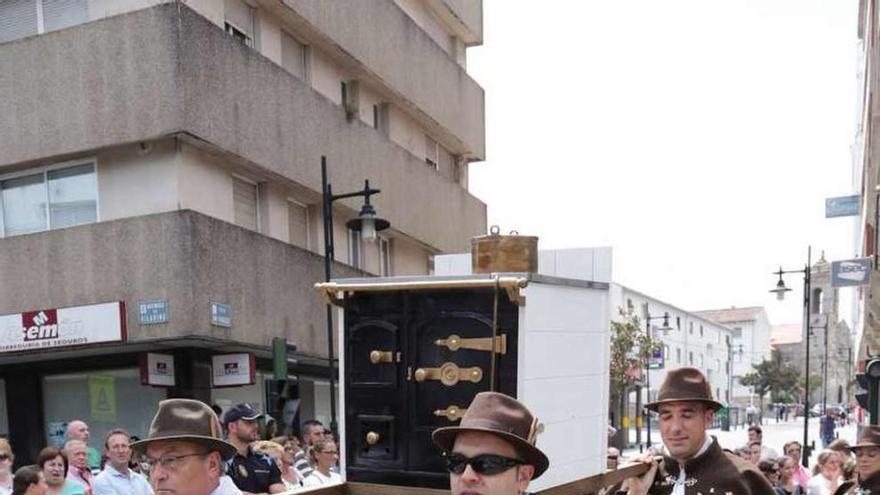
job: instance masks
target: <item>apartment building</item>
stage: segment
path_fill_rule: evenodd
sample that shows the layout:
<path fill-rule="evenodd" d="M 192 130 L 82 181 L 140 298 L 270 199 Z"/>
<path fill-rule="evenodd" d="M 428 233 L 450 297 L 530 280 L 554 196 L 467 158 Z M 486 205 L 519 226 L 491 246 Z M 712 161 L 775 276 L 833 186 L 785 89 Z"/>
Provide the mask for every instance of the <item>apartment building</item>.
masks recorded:
<path fill-rule="evenodd" d="M 0 374 L 0 434 L 8 434 L 20 460 L 32 461 L 41 445 L 58 442 L 65 422 L 76 417 L 89 421 L 95 439 L 116 426 L 144 435 L 159 398 L 192 397 L 224 407 L 240 399 L 263 405 L 272 337 L 283 337 L 298 346 L 292 378 L 299 386 L 301 416 L 329 420 L 329 375 L 324 306 L 311 287 L 324 277 L 320 162 L 325 156 L 334 193 L 360 190 L 366 179 L 382 192 L 370 198 L 379 215 L 392 223 L 374 244 L 345 226 L 362 205 L 358 198 L 334 202 L 335 276 L 429 274 L 434 254 L 466 250 L 471 237 L 485 232 L 486 206 L 468 192 L 468 164 L 485 158 L 484 92 L 466 72 L 467 48 L 482 43 L 482 3 L 478 0 L 387 0 L 366 2 L 335 0 L 15 0 L 0 3 L 0 66 L 8 77 L 0 78 Z"/>

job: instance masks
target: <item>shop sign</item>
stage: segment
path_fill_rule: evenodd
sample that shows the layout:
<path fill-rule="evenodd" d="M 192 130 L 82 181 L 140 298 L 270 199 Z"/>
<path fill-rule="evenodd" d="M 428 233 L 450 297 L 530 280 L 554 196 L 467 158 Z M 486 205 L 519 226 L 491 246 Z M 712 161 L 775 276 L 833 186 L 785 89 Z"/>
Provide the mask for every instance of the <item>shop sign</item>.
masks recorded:
<path fill-rule="evenodd" d="M 52 309 L 40 309 L 18 314 L 0 315 L 0 353 L 74 346 L 108 342 L 126 341 L 125 308 L 123 301 L 91 305 Z"/>
<path fill-rule="evenodd" d="M 215 302 L 210 302 L 211 316 L 211 325 L 230 328 L 231 326 L 231 307 L 227 304 Z"/>
<path fill-rule="evenodd" d="M 867 285 L 869 276 L 871 269 L 871 258 L 857 258 L 855 259 L 836 261 L 832 262 L 832 277 L 831 284 L 833 288 L 858 286 Z"/>
<path fill-rule="evenodd" d="M 159 300 L 143 301 L 139 303 L 139 320 L 141 325 L 147 325 L 167 323 L 169 321 L 168 310 L 168 301 L 163 299 Z"/>
<path fill-rule="evenodd" d="M 230 354 L 214 355 L 212 358 L 212 368 L 213 386 L 218 387 L 250 385 L 255 383 L 255 362 L 254 355 L 250 353 L 241 353 L 237 354 Z"/>
<path fill-rule="evenodd" d="M 847 196 L 826 198 L 826 218 L 830 218 L 850 216 L 858 216 L 860 212 L 861 199 L 861 195 L 849 195 Z"/>
<path fill-rule="evenodd" d="M 90 374 L 88 377 L 90 396 L 90 408 L 91 418 L 96 421 L 113 422 L 117 422 L 115 391 L 115 379 L 112 375 L 100 374 Z"/>
<path fill-rule="evenodd" d="M 67 422 L 49 422 L 47 425 L 47 437 L 49 446 L 53 446 L 61 449 L 65 443 Z"/>
<path fill-rule="evenodd" d="M 146 353 L 141 355 L 140 366 L 141 383 L 145 385 L 165 387 L 171 387 L 175 386 L 175 379 L 174 356 L 172 355 L 153 353 Z"/>

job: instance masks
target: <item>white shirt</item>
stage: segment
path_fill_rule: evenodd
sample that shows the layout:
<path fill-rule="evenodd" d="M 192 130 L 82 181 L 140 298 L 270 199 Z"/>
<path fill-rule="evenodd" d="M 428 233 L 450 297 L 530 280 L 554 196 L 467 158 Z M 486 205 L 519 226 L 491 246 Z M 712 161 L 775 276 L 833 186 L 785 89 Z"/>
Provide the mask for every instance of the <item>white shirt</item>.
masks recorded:
<path fill-rule="evenodd" d="M 685 495 L 685 489 L 686 475 L 683 461 L 675 460 L 679 463 L 680 472 L 678 478 L 673 486 L 672 495 Z M 700 449 L 693 457 L 695 458 L 703 454 L 711 447 L 713 440 L 712 436 L 706 435 L 703 446 Z"/>
<path fill-rule="evenodd" d="M 126 468 L 127 473 L 122 473 L 118 471 L 108 462 L 105 469 L 93 479 L 92 495 L 152 495 L 153 491 L 145 478 L 130 469 Z"/>
<path fill-rule="evenodd" d="M 242 493 L 237 487 L 229 476 L 225 475 L 220 477 L 218 487 L 209 495 L 242 495 Z"/>
<path fill-rule="evenodd" d="M 323 485 L 338 483 L 342 483 L 342 478 L 340 474 L 331 472 L 329 477 L 325 476 L 316 469 L 312 473 L 303 480 L 303 487 L 310 488 L 315 487 L 319 487 Z"/>
<path fill-rule="evenodd" d="M 807 495 L 832 495 L 831 486 L 831 481 L 824 477 L 821 473 L 811 477 L 807 484 Z M 841 476 L 837 482 L 838 487 L 844 482 Z"/>

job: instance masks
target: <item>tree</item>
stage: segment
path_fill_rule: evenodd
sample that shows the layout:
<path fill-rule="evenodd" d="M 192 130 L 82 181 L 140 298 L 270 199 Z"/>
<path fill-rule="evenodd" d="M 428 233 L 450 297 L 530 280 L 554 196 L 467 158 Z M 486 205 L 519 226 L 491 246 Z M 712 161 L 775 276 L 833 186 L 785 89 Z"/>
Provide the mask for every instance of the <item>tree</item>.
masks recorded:
<path fill-rule="evenodd" d="M 619 310 L 621 321 L 611 321 L 610 383 L 611 389 L 610 394 L 612 414 L 615 427 L 620 428 L 626 405 L 626 395 L 630 388 L 641 382 L 646 364 L 652 355 L 663 347 L 660 340 L 651 338 L 642 327 L 640 320 L 632 311 Z"/>
<path fill-rule="evenodd" d="M 754 391 L 759 397 L 762 409 L 764 396 L 769 392 L 771 393 L 771 400 L 782 401 L 787 398 L 793 390 L 802 390 L 799 371 L 793 367 L 782 363 L 778 350 L 773 350 L 769 360 L 764 360 L 760 363 L 751 365 L 754 371 L 746 374 L 741 378 L 740 383 L 745 386 L 753 387 Z"/>

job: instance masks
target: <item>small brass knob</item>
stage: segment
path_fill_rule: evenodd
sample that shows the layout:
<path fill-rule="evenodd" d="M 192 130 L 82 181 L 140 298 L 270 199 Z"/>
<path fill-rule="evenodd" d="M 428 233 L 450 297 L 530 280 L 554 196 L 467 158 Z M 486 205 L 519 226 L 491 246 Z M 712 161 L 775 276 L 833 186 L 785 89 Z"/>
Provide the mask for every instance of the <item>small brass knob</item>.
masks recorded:
<path fill-rule="evenodd" d="M 374 445 L 378 443 L 380 439 L 380 435 L 375 432 L 371 431 L 367 433 L 366 437 L 366 441 L 368 445 Z"/>
<path fill-rule="evenodd" d="M 417 382 L 422 382 L 426 379 L 427 375 L 427 374 L 426 370 L 422 368 L 418 368 L 414 373 L 414 377 Z"/>
<path fill-rule="evenodd" d="M 377 350 L 373 350 L 370 354 L 369 358 L 372 363 L 376 364 L 380 363 L 382 356 L 381 352 Z"/>

